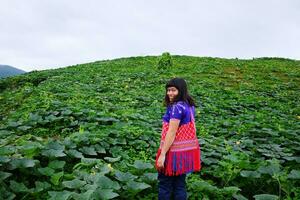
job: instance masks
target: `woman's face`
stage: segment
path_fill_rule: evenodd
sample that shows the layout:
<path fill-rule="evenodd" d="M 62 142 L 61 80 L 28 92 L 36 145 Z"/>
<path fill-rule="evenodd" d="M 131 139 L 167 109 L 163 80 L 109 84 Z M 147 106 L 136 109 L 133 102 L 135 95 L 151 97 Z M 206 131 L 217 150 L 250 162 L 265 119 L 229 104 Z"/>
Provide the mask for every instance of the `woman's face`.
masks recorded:
<path fill-rule="evenodd" d="M 167 94 L 170 100 L 170 102 L 174 102 L 173 101 L 178 94 L 179 91 L 178 90 L 176 87 L 168 87 L 167 90 Z"/>

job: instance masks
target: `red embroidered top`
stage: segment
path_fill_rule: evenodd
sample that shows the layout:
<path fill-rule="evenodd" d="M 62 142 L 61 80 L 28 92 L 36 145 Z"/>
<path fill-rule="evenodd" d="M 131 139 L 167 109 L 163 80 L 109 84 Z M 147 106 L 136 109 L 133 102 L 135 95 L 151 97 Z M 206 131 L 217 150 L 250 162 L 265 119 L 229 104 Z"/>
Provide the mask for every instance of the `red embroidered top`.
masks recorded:
<path fill-rule="evenodd" d="M 201 159 L 200 161 L 201 153 L 200 146 L 196 135 L 196 131 L 195 122 L 193 114 L 192 107 L 186 103 L 182 102 L 177 102 L 167 109 L 167 115 L 169 111 L 169 116 L 165 115 L 163 119 L 161 136 L 160 145 L 156 155 L 156 161 L 155 166 L 157 170 L 164 174 L 168 176 L 174 176 L 192 172 L 196 171 L 200 171 L 201 167 Z M 157 161 L 160 155 L 165 139 L 169 126 L 169 122 L 168 120 L 173 118 L 180 119 L 181 121 L 176 134 L 174 141 L 166 154 L 164 166 L 163 170 L 159 170 L 157 166 Z M 187 118 L 190 118 L 190 121 L 188 122 Z"/>

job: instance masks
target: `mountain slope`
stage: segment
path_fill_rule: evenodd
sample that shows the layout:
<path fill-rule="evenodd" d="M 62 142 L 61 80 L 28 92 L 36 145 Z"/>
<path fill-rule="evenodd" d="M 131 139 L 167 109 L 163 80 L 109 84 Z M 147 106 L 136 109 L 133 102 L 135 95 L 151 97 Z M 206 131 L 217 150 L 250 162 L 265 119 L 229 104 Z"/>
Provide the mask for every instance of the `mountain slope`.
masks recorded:
<path fill-rule="evenodd" d="M 16 75 L 26 73 L 25 71 L 21 70 L 11 66 L 7 65 L 0 65 L 0 79 L 3 78 Z"/>
<path fill-rule="evenodd" d="M 27 188 L 36 188 L 38 194 L 45 198 L 54 195 L 59 195 L 63 188 L 69 188 L 62 193 L 68 195 L 77 191 L 78 185 L 88 184 L 80 191 L 86 195 L 90 192 L 96 196 L 102 188 L 94 189 L 92 182 L 96 185 L 108 177 L 112 180 L 108 195 L 119 195 L 124 199 L 152 199 L 157 194 L 154 164 L 156 150 L 159 145 L 162 119 L 165 109 L 162 104 L 165 93 L 165 84 L 171 77 L 182 77 L 187 81 L 191 96 L 196 100 L 196 126 L 202 154 L 202 172 L 188 176 L 188 190 L 192 198 L 223 199 L 231 199 L 240 195 L 250 199 L 264 191 L 265 194 L 278 196 L 278 188 L 276 176 L 280 176 L 282 197 L 292 197 L 296 199 L 296 192 L 286 192 L 295 187 L 299 180 L 299 151 L 300 141 L 299 137 L 300 123 L 299 97 L 300 85 L 300 61 L 278 58 L 259 58 L 247 60 L 184 56 L 172 56 L 173 66 L 169 69 L 161 70 L 155 69 L 159 57 L 152 56 L 106 60 L 71 66 L 64 68 L 31 72 L 21 75 L 0 80 L 0 155 L 12 160 L 1 159 L 8 162 L 0 167 L 0 171 L 15 174 L 26 172 L 24 178 L 6 174 L 3 188 L 19 197 L 23 194 L 11 189 L 12 180 L 25 184 Z M 32 180 L 45 181 L 45 177 L 54 175 L 59 179 L 41 183 L 51 186 L 40 188 L 32 182 L 26 182 L 29 176 Z M 14 154 L 27 160 L 21 164 L 13 159 Z M 55 164 L 54 172 L 49 169 Z M 74 180 L 70 186 L 70 179 Z"/>

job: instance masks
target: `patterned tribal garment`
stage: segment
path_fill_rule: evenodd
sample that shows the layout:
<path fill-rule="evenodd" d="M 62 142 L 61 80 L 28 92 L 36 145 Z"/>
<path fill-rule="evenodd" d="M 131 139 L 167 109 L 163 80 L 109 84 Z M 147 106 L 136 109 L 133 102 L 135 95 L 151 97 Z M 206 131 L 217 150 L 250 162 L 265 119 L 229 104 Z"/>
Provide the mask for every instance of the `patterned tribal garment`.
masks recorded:
<path fill-rule="evenodd" d="M 159 170 L 157 166 L 157 162 L 163 146 L 169 126 L 169 122 L 163 121 L 161 137 L 160 146 L 157 152 L 155 166 L 157 170 L 163 173 L 168 176 L 175 176 L 196 171 L 200 171 L 201 167 L 201 160 L 200 162 L 201 153 L 200 146 L 196 134 L 195 122 L 193 116 L 191 106 L 190 111 L 191 119 L 189 123 L 183 124 L 178 128 L 174 141 L 166 154 L 164 166 L 163 170 Z"/>

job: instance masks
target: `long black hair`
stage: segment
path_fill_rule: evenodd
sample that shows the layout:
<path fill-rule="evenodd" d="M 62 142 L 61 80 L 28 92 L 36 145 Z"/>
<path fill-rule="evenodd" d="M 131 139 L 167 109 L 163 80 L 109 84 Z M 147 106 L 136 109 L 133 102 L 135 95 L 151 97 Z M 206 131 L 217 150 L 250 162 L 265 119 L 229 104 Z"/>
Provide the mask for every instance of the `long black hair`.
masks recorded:
<path fill-rule="evenodd" d="M 186 81 L 184 79 L 175 77 L 177 78 L 173 78 L 166 83 L 165 87 L 166 91 L 165 95 L 164 102 L 163 101 L 164 106 L 168 106 L 172 104 L 172 102 L 170 102 L 170 100 L 167 94 L 167 90 L 169 87 L 173 87 L 177 88 L 178 92 L 178 94 L 175 98 L 173 102 L 174 103 L 178 101 L 183 101 L 187 103 L 191 106 L 193 106 L 197 107 L 194 100 L 189 94 Z"/>

